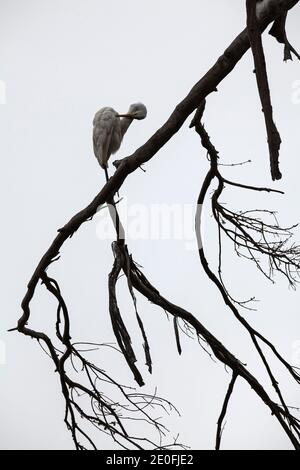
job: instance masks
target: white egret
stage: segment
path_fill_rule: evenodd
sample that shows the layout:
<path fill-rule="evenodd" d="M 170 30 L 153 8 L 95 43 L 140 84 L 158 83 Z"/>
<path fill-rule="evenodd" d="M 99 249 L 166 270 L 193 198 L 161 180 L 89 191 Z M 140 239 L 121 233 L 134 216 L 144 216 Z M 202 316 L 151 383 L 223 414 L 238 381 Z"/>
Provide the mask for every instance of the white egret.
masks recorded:
<path fill-rule="evenodd" d="M 128 128 L 134 119 L 140 120 L 145 118 L 147 114 L 147 108 L 141 103 L 131 104 L 128 112 L 125 114 L 118 114 L 113 108 L 107 107 L 100 109 L 95 115 L 93 122 L 93 143 L 94 153 L 101 167 L 105 170 L 106 178 L 108 181 L 108 174 L 107 170 L 108 166 L 108 161 L 111 155 L 117 152 L 120 147 L 123 138 Z"/>

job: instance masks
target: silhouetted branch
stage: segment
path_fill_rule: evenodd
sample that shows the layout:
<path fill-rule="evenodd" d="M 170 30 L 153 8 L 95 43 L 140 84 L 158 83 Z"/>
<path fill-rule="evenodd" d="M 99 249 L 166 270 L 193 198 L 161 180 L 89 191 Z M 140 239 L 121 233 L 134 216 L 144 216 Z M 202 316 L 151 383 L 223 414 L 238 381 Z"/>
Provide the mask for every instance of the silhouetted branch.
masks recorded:
<path fill-rule="evenodd" d="M 165 299 L 150 283 L 134 262 L 132 262 L 131 275 L 132 285 L 151 302 L 159 306 L 172 315 L 182 319 L 194 328 L 198 336 L 202 338 L 210 347 L 214 355 L 218 360 L 226 365 L 238 376 L 242 377 L 258 395 L 268 407 L 273 415 L 277 418 L 290 440 L 296 449 L 300 449 L 299 435 L 297 438 L 297 433 L 300 428 L 295 418 L 285 408 L 278 405 L 271 400 L 265 390 L 257 380 L 229 350 L 200 323 L 198 319 L 189 312 Z M 126 245 L 122 249 L 127 250 Z"/>
<path fill-rule="evenodd" d="M 209 279 L 216 285 L 225 303 L 230 309 L 239 322 L 243 325 L 248 332 L 259 355 L 264 365 L 283 408 L 288 415 L 290 414 L 276 379 L 257 340 L 259 339 L 268 346 L 279 360 L 287 369 L 296 381 L 300 384 L 300 376 L 296 370 L 280 355 L 272 343 L 257 331 L 240 315 L 223 283 L 222 279 L 218 278 L 209 267 L 205 254 L 201 236 L 201 213 L 198 208 L 203 206 L 206 195 L 209 187 L 215 177 L 218 181 L 218 186 L 211 199 L 213 213 L 218 226 L 218 230 L 223 229 L 230 239 L 232 239 L 236 245 L 240 246 L 247 242 L 252 244 L 258 252 L 268 255 L 271 263 L 271 270 L 275 268 L 286 275 L 291 283 L 295 281 L 291 274 L 291 265 L 296 269 L 300 268 L 298 260 L 300 255 L 300 247 L 294 247 L 287 249 L 283 248 L 286 241 L 280 242 L 274 246 L 266 241 L 266 232 L 276 233 L 277 235 L 282 232 L 286 234 L 287 229 L 281 229 L 277 224 L 275 228 L 255 219 L 246 218 L 235 216 L 233 219 L 227 218 L 226 222 L 230 221 L 235 225 L 236 231 L 231 238 L 230 229 L 226 228 L 218 216 L 218 211 L 220 207 L 218 200 L 224 189 L 224 180 L 218 169 L 218 160 L 219 156 L 217 151 L 213 145 L 202 123 L 194 120 L 192 121 L 196 131 L 200 136 L 203 147 L 207 150 L 210 160 L 210 168 L 201 187 L 197 202 L 196 225 L 196 229 L 199 255 L 202 266 Z M 299 433 L 300 429 L 298 421 L 291 415 L 288 419 L 291 432 L 298 443 L 299 448 Z M 245 229 L 245 227 L 261 232 L 264 242 L 256 242 Z M 219 237 L 219 270 L 221 264 L 220 260 L 221 256 L 221 243 Z M 238 239 L 238 230 L 243 234 L 242 241 Z M 286 272 L 281 269 L 282 263 L 286 268 Z M 288 232 L 288 239 L 290 236 L 290 232 Z M 203 114 L 202 105 L 201 117 Z"/>
<path fill-rule="evenodd" d="M 130 289 L 134 288 L 147 298 L 151 302 L 163 308 L 163 310 L 173 315 L 177 345 L 179 351 L 181 354 L 177 324 L 178 318 L 182 319 L 189 325 L 194 328 L 198 336 L 202 338 L 211 348 L 216 358 L 232 369 L 234 379 L 232 381 L 229 387 L 218 423 L 217 436 L 217 445 L 219 449 L 221 439 L 222 423 L 226 412 L 227 406 L 236 378 L 239 376 L 243 377 L 262 399 L 279 421 L 295 448 L 300 449 L 299 433 L 300 427 L 298 421 L 289 411 L 282 396 L 281 392 L 267 361 L 256 339 L 256 335 L 270 346 L 282 360 L 285 365 L 284 359 L 279 356 L 273 345 L 266 340 L 245 321 L 231 303 L 223 288 L 221 292 L 227 305 L 234 309 L 233 311 L 237 317 L 246 327 L 265 366 L 280 400 L 282 406 L 280 407 L 274 403 L 268 396 L 259 383 L 229 351 L 212 335 L 203 326 L 193 315 L 163 298 L 157 289 L 154 288 L 133 260 L 131 255 L 129 255 L 127 246 L 124 239 L 121 243 L 118 241 L 113 242 L 112 247 L 114 254 L 118 249 L 120 264 L 123 260 L 122 270 L 129 279 Z M 194 120 L 193 124 L 200 135 L 202 143 L 210 152 L 211 172 L 218 172 L 217 162 L 218 154 L 215 148 L 211 143 L 209 137 L 202 124 Z M 200 248 L 201 260 L 204 268 L 209 276 L 219 287 L 220 283 L 213 273 L 209 270 L 207 262 L 204 256 L 203 248 Z M 208 186 L 205 178 L 198 201 L 203 203 Z M 294 377 L 300 384 L 300 377 L 288 363 L 288 370 L 292 372 Z M 205 106 L 205 102 L 201 107 L 202 111 L 197 115 L 202 117 Z M 119 223 L 122 224 L 119 215 L 118 216 Z"/>

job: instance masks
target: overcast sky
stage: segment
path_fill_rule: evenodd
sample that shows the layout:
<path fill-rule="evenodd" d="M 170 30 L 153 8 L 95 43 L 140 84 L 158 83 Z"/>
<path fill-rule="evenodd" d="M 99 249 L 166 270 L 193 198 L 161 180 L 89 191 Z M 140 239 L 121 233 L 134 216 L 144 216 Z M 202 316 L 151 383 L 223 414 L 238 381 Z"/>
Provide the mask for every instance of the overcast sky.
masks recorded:
<path fill-rule="evenodd" d="M 101 0 L 0 0 L 0 79 L 2 83 L 2 103 L 0 107 L 0 128 L 2 225 L 1 262 L 2 278 L 0 423 L 0 448 L 5 449 L 73 449 L 72 439 L 63 422 L 64 405 L 57 376 L 51 362 L 35 341 L 16 333 L 5 333 L 14 326 L 21 313 L 20 303 L 33 270 L 61 226 L 75 213 L 87 205 L 103 185 L 104 175 L 93 155 L 91 135 L 93 114 L 103 106 L 111 106 L 124 113 L 132 102 L 141 101 L 148 107 L 148 119 L 132 123 L 117 158 L 131 154 L 164 122 L 175 106 L 215 61 L 245 24 L 244 1 L 165 0 L 108 2 Z M 246 55 L 213 95 L 208 98 L 205 123 L 224 164 L 252 159 L 252 164 L 222 168 L 228 178 L 250 184 L 271 185 L 286 192 L 281 196 L 228 189 L 221 199 L 232 209 L 268 208 L 276 211 L 283 225 L 299 222 L 299 153 L 300 71 L 299 62 L 282 63 L 283 47 L 267 34 L 264 39 L 276 122 L 282 134 L 281 168 L 284 178 L 274 185 L 270 179 L 264 124 L 256 87 L 251 54 Z M 122 314 L 128 323 L 145 380 L 145 392 L 152 392 L 157 384 L 159 395 L 170 399 L 181 412 L 181 418 L 173 416 L 167 420 L 173 436 L 180 432 L 180 440 L 195 449 L 210 449 L 214 447 L 216 424 L 230 376 L 220 363 L 213 362 L 194 339 L 182 338 L 183 355 L 177 356 L 172 324 L 162 310 L 138 296 L 138 306 L 147 331 L 154 362 L 154 373 L 150 378 L 145 369 L 140 336 L 136 328 L 133 309 L 125 287 L 120 285 Z M 128 241 L 130 251 L 143 268 L 145 274 L 168 299 L 190 311 L 259 377 L 273 398 L 272 388 L 246 334 L 223 303 L 216 289 L 205 277 L 190 239 L 137 239 L 133 229 Z M 113 260 L 109 238 L 104 239 L 101 213 L 69 239 L 61 251 L 62 257 L 49 271 L 59 282 L 70 309 L 74 341 L 114 342 L 108 314 L 107 276 Z M 189 129 L 187 122 L 176 136 L 145 166 L 146 172 L 137 171 L 127 179 L 121 190 L 123 210 L 143 211 L 159 204 L 178 205 L 193 209 L 208 163 L 195 133 Z M 234 296 L 242 299 L 257 296 L 256 311 L 242 311 L 249 322 L 274 342 L 286 359 L 300 367 L 299 293 L 289 289 L 286 280 L 276 276 L 276 285 L 272 285 L 249 263 L 236 259 L 230 245 L 226 244 L 224 260 L 224 279 Z M 291 449 L 290 444 L 277 422 L 247 384 L 239 379 L 228 411 L 222 444 L 223 449 Z M 31 326 L 49 331 L 55 320 L 55 304 L 40 286 L 32 306 Z M 96 359 L 100 365 L 133 386 L 131 374 L 117 354 L 100 351 Z M 216 269 L 216 231 L 207 206 L 204 213 L 203 241 L 211 266 Z M 271 360 L 289 406 L 300 406 L 299 389 L 276 361 Z M 297 5 L 289 15 L 288 30 L 291 42 L 300 48 L 300 9 Z M 186 234 L 192 233 L 193 212 L 185 221 Z M 100 436 L 98 448 L 110 448 L 111 443 Z M 300 242 L 300 231 L 295 230 L 295 242 Z"/>

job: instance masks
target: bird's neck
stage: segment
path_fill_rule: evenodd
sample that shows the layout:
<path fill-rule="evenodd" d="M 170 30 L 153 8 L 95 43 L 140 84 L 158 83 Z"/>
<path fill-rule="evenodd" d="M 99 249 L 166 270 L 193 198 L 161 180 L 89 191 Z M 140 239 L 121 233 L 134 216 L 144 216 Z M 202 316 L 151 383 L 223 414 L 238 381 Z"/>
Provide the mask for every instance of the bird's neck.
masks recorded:
<path fill-rule="evenodd" d="M 129 117 L 123 117 L 121 120 L 121 126 L 122 138 L 128 129 L 133 120 L 133 118 Z"/>

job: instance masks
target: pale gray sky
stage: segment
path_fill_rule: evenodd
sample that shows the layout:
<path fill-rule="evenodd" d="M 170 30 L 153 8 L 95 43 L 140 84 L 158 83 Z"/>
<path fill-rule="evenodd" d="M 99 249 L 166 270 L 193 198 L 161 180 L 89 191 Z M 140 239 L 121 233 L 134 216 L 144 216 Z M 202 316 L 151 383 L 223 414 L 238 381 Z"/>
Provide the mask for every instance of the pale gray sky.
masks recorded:
<path fill-rule="evenodd" d="M 57 230 L 76 212 L 89 203 L 103 184 L 104 176 L 92 153 L 91 132 L 93 115 L 100 107 L 108 105 L 125 112 L 131 102 L 142 101 L 148 106 L 147 120 L 132 123 L 117 157 L 129 155 L 162 124 L 175 106 L 214 62 L 245 24 L 244 1 L 165 0 L 105 2 L 101 0 L 0 0 L 0 79 L 6 83 L 6 104 L 0 105 L 1 152 L 2 248 L 1 260 L 2 286 L 1 344 L 6 348 L 6 359 L 2 357 L 0 397 L 0 448 L 5 449 L 73 449 L 71 437 L 63 423 L 64 403 L 52 364 L 35 342 L 17 333 L 6 334 L 6 330 L 14 326 L 20 314 L 20 303 L 35 265 L 54 237 Z M 135 327 L 132 304 L 121 287 L 122 313 L 129 323 L 149 392 L 157 385 L 159 395 L 170 399 L 182 413 L 180 419 L 175 416 L 167 420 L 174 436 L 180 431 L 181 441 L 196 449 L 211 449 L 214 445 L 216 423 L 230 376 L 219 363 L 214 363 L 195 341 L 182 337 L 183 355 L 177 356 L 172 325 L 161 310 L 138 296 L 138 305 L 147 330 L 154 361 L 154 374 L 150 378 L 144 368 L 140 337 Z M 199 264 L 197 252 L 188 249 L 184 240 L 129 240 L 129 248 L 149 278 L 166 297 L 192 312 L 261 379 L 272 396 L 272 389 L 247 336 L 223 304 L 217 291 L 206 278 Z M 215 94 L 208 98 L 205 123 L 224 163 L 252 159 L 252 165 L 224 168 L 227 177 L 256 185 L 271 184 L 263 118 L 256 88 L 252 58 L 249 52 Z M 109 240 L 99 240 L 99 221 L 98 217 L 86 224 L 63 247 L 61 260 L 49 270 L 59 281 L 71 312 L 73 337 L 80 341 L 114 341 L 108 317 L 107 276 L 113 260 Z M 282 134 L 281 168 L 284 178 L 275 186 L 287 192 L 284 196 L 255 194 L 229 188 L 223 198 L 233 209 L 268 208 L 276 210 L 283 225 L 299 222 L 299 122 L 300 100 L 295 98 L 295 87 L 300 79 L 299 62 L 282 63 L 282 47 L 269 36 L 264 36 L 276 122 Z M 194 204 L 208 164 L 198 138 L 187 124 L 145 167 L 146 173 L 136 172 L 128 178 L 121 191 L 129 207 L 135 204 Z M 288 289 L 286 281 L 280 278 L 275 286 L 265 280 L 251 264 L 234 259 L 229 247 L 225 247 L 224 278 L 236 297 L 245 298 L 255 295 L 260 301 L 255 312 L 242 311 L 249 322 L 274 342 L 284 357 L 300 366 L 299 293 Z M 228 449 L 290 449 L 290 444 L 276 421 L 246 384 L 239 380 L 229 407 L 222 447 Z M 38 329 L 51 327 L 55 318 L 55 304 L 40 287 L 33 303 L 32 325 Z M 133 385 L 130 373 L 119 358 L 102 351 L 97 358 L 102 367 L 121 375 L 123 381 Z M 299 406 L 299 390 L 276 361 L 272 361 L 289 405 Z M 204 230 L 204 245 L 212 265 L 216 267 L 215 228 L 206 207 Z M 300 10 L 297 5 L 289 16 L 288 29 L 291 42 L 300 48 L 299 20 Z M 99 448 L 110 448 L 110 442 L 100 438 Z M 299 229 L 294 240 L 300 239 Z"/>

